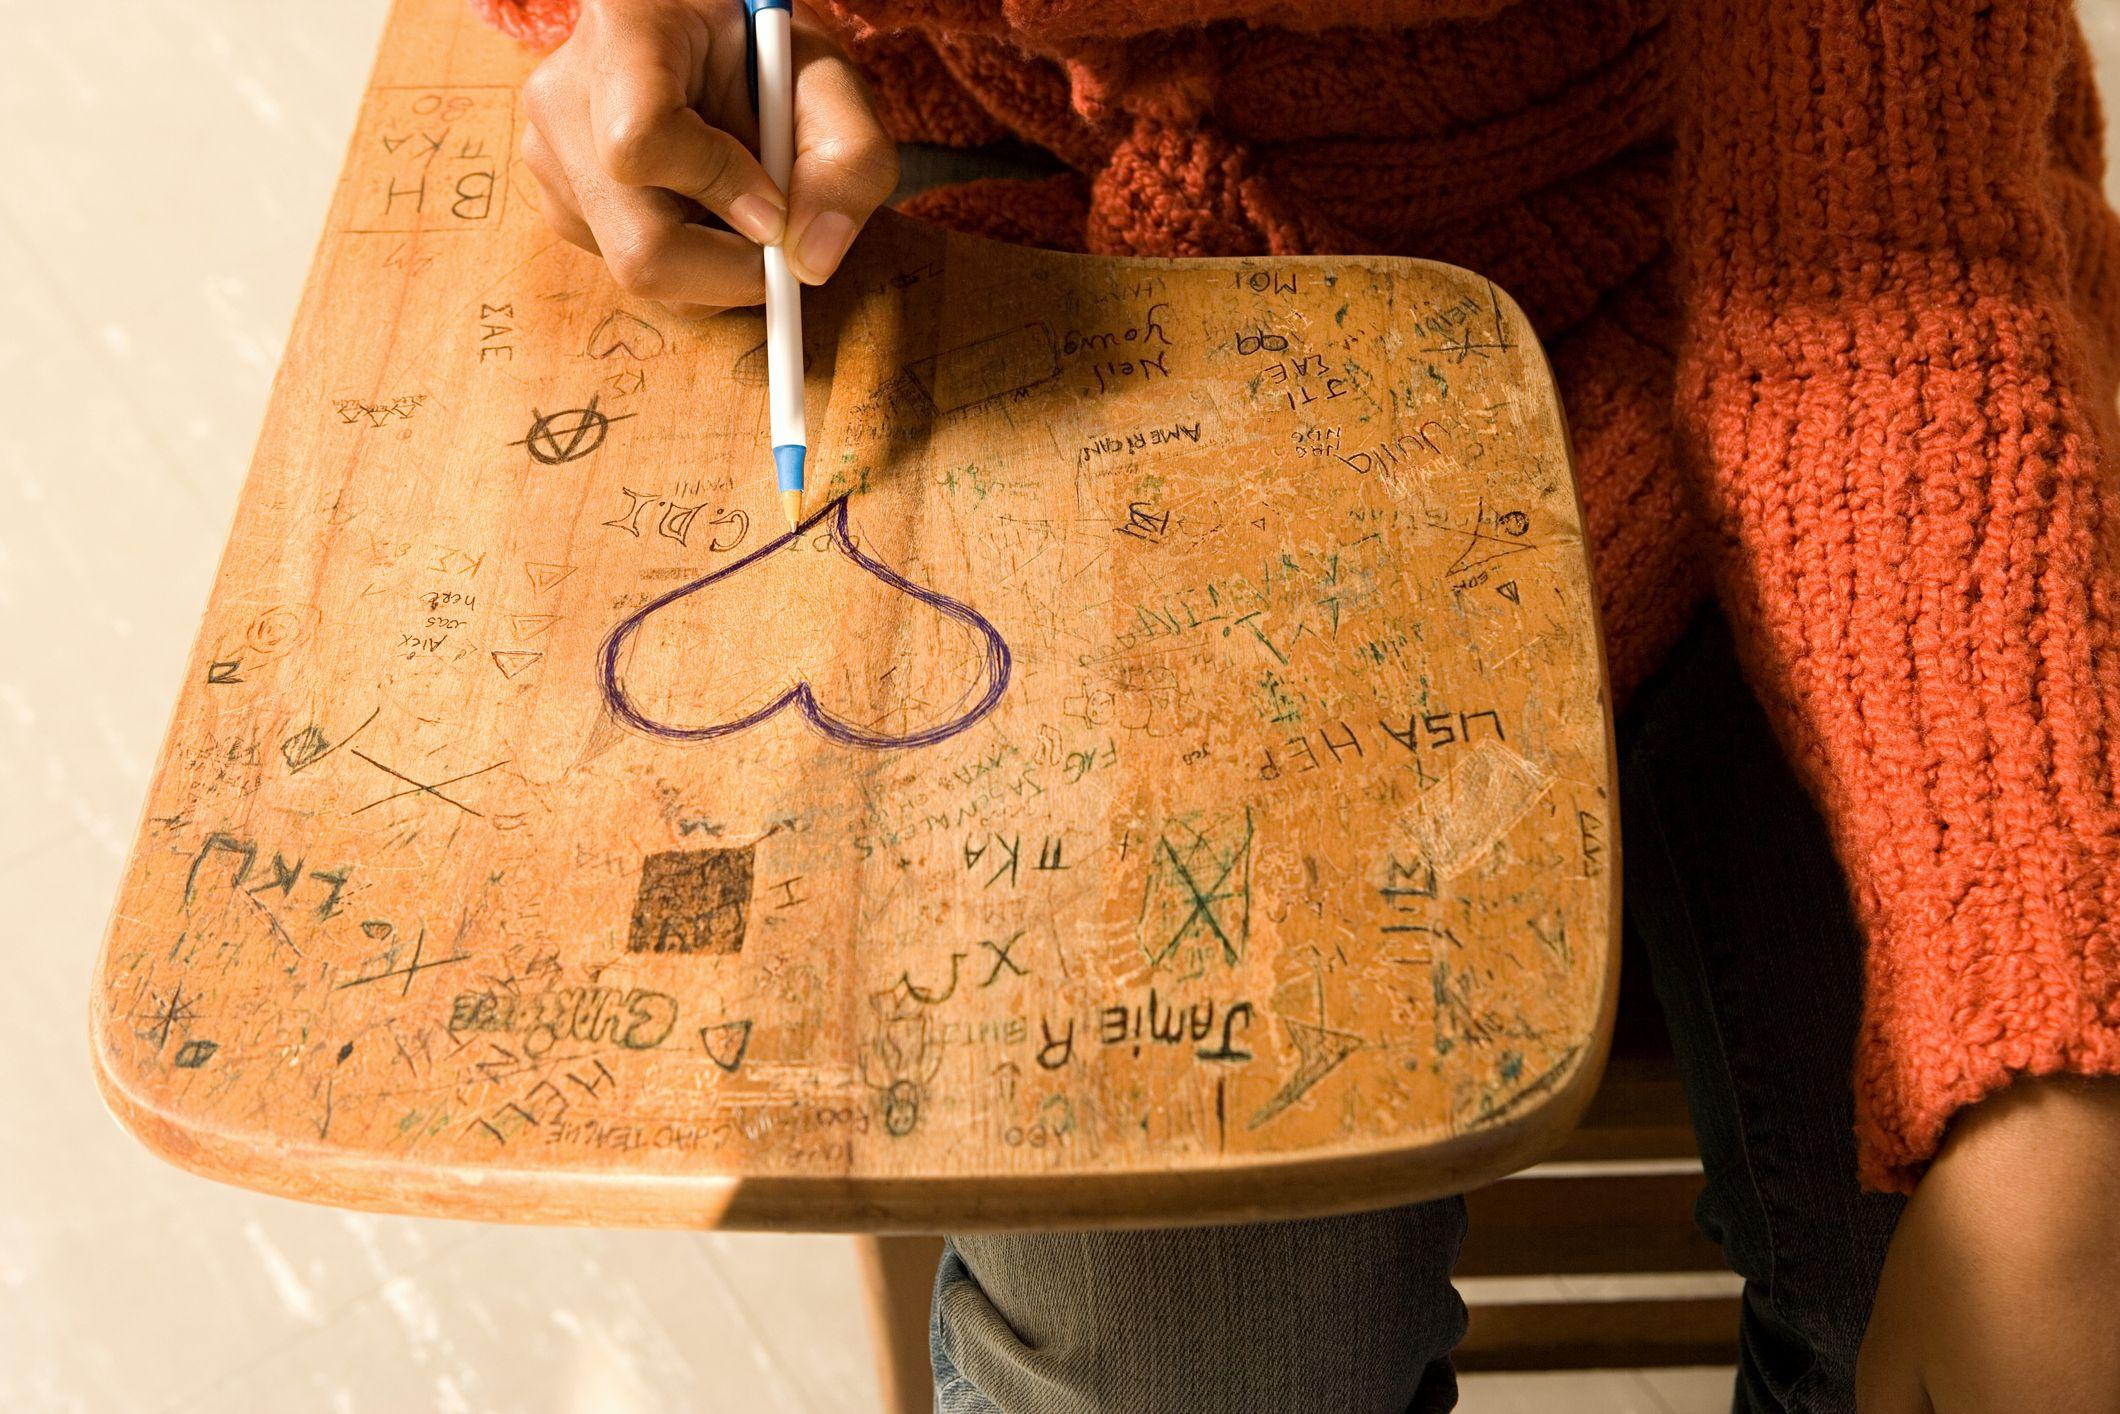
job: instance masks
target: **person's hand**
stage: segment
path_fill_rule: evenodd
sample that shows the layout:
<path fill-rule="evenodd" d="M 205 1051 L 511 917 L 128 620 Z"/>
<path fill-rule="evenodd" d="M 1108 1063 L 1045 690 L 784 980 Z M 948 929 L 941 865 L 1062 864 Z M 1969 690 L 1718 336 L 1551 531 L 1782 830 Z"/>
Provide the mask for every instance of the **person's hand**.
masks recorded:
<path fill-rule="evenodd" d="M 897 160 L 855 68 L 800 5 L 794 10 L 794 165 L 785 199 L 753 156 L 757 135 L 746 76 L 746 14 L 741 0 L 585 0 L 575 31 L 526 81 L 523 159 L 544 192 L 543 216 L 560 236 L 604 258 L 621 289 L 694 315 L 763 302 L 763 271 L 758 245 L 785 241 L 792 270 L 805 283 L 820 283 L 834 270 L 863 223 L 896 185 Z M 698 224 L 699 207 L 713 213 L 740 235 Z"/>
<path fill-rule="evenodd" d="M 1861 1414 L 1992 1414 L 2035 1409 L 2044 1414 L 2112 1414 L 2120 1409 L 2120 1081 L 2022 1080 L 1960 1116 L 1913 1196 L 1892 1239 L 1858 1367 L 1857 1404 Z"/>

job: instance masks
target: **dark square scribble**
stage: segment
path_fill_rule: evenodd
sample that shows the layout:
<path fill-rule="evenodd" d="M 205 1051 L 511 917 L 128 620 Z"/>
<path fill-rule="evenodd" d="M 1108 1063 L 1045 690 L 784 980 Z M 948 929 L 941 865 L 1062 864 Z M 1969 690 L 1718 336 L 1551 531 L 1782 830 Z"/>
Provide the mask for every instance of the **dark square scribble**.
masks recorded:
<path fill-rule="evenodd" d="M 645 856 L 630 929 L 629 952 L 734 954 L 740 951 L 744 940 L 753 880 L 753 849 L 748 846 L 659 853 Z"/>

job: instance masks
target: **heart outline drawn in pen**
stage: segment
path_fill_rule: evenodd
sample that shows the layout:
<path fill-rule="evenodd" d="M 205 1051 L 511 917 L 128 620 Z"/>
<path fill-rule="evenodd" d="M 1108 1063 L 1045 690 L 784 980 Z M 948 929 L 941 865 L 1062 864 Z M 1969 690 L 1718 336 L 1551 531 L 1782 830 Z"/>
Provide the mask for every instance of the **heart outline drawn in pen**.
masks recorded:
<path fill-rule="evenodd" d="M 797 527 L 731 563 L 652 600 L 616 625 L 606 638 L 599 653 L 599 677 L 607 710 L 624 726 L 662 740 L 689 743 L 718 739 L 760 725 L 794 704 L 814 731 L 837 744 L 879 750 L 914 748 L 937 744 L 972 726 L 996 708 L 1012 675 L 1012 653 L 997 629 L 969 605 L 906 579 L 881 561 L 861 551 L 848 530 L 848 496 L 841 495 Z M 651 718 L 634 703 L 620 680 L 619 660 L 628 642 L 655 613 L 738 573 L 828 522 L 832 545 L 839 554 L 886 585 L 977 633 L 982 641 L 987 690 L 969 709 L 942 723 L 903 735 L 867 731 L 825 709 L 804 677 L 765 705 L 733 720 L 696 727 L 677 727 Z"/>

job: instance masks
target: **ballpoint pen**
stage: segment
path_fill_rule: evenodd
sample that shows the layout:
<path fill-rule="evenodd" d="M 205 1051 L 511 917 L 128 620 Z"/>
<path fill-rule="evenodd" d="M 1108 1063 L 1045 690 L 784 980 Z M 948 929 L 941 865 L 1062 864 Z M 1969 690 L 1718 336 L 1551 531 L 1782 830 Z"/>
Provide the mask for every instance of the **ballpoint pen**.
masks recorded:
<path fill-rule="evenodd" d="M 784 242 L 763 249 L 771 443 L 778 487 L 791 528 L 800 524 L 807 442 L 804 396 L 800 286 L 789 265 Z M 745 0 L 755 52 L 760 159 L 766 172 L 785 195 L 789 188 L 793 155 L 792 15 L 789 0 Z"/>

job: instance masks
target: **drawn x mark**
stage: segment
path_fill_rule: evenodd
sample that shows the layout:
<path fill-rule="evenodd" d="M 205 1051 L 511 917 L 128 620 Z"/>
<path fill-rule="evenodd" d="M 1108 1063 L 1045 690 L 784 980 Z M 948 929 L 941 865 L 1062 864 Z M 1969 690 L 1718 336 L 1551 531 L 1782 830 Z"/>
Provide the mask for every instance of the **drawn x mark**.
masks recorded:
<path fill-rule="evenodd" d="M 421 782 L 384 764 L 357 748 L 349 748 L 354 756 L 395 778 L 408 783 L 409 788 L 392 793 L 355 809 L 352 813 L 359 813 L 404 796 L 420 793 L 432 795 L 474 816 L 483 818 L 483 813 L 441 792 L 439 787 L 470 779 L 509 764 L 512 759 L 494 763 L 488 766 L 431 784 Z"/>
<path fill-rule="evenodd" d="M 435 968 L 466 960 L 470 954 L 460 951 L 448 957 L 426 961 L 422 960 L 425 931 L 423 927 L 416 938 L 414 955 L 408 965 L 402 968 L 391 968 L 379 973 L 354 978 L 337 984 L 335 991 L 370 984 L 390 977 L 403 976 L 401 995 L 408 994 L 413 979 L 421 971 Z"/>
<path fill-rule="evenodd" d="M 1222 926 L 1213 906 L 1235 896 L 1235 892 L 1222 888 L 1239 860 L 1234 852 L 1224 861 L 1222 870 L 1209 890 L 1203 891 L 1169 842 L 1164 840 L 1162 846 L 1171 865 L 1192 900 L 1191 910 L 1172 936 L 1164 951 L 1166 957 L 1180 943 L 1196 922 L 1204 923 L 1224 948 L 1227 961 L 1233 964 L 1241 959 Z"/>
<path fill-rule="evenodd" d="M 1024 930 L 1019 930 L 1012 937 L 1000 942 L 982 939 L 979 945 L 995 953 L 995 960 L 987 978 L 981 983 L 982 987 L 992 986 L 1005 967 L 1015 975 L 1024 976 L 1029 975 L 1028 969 L 1012 960 L 1011 951 L 1024 937 Z"/>

